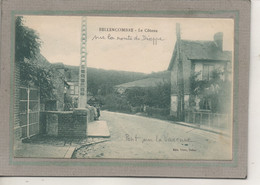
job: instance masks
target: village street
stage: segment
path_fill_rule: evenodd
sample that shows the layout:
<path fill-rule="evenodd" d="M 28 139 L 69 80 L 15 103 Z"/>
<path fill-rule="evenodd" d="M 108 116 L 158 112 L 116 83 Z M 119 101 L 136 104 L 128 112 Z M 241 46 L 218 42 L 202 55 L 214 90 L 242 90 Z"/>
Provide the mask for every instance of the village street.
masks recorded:
<path fill-rule="evenodd" d="M 100 120 L 106 120 L 110 133 L 111 137 L 105 142 L 91 145 L 80 148 L 74 155 L 75 158 L 121 158 L 154 159 L 227 159 L 231 159 L 231 141 L 229 137 L 202 130 L 176 124 L 174 122 L 166 121 L 134 115 L 104 111 L 102 110 Z"/>

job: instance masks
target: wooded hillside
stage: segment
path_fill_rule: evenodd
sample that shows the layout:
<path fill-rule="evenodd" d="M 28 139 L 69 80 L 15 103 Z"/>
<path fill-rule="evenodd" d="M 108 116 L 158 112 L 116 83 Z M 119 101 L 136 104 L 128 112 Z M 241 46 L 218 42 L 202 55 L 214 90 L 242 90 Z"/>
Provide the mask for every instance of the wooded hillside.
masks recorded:
<path fill-rule="evenodd" d="M 109 70 L 93 68 L 88 67 L 87 77 L 88 85 L 88 91 L 92 93 L 93 95 L 97 95 L 98 93 L 102 95 L 108 94 L 112 92 L 114 86 L 121 84 L 151 77 L 160 78 L 169 78 L 169 73 L 165 71 L 161 72 L 154 73 L 148 74 L 135 72 L 121 71 Z M 79 67 L 75 66 L 65 66 L 66 70 L 65 74 L 66 74 L 67 81 L 71 81 L 76 82 L 78 81 L 78 73 Z"/>

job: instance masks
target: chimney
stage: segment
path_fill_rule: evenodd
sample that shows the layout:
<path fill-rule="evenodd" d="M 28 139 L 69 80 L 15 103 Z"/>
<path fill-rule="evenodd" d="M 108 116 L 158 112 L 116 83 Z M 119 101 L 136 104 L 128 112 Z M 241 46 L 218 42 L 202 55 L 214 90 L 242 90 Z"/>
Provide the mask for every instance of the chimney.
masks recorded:
<path fill-rule="evenodd" d="M 214 35 L 214 40 L 218 48 L 222 51 L 223 51 L 223 32 L 219 32 Z"/>

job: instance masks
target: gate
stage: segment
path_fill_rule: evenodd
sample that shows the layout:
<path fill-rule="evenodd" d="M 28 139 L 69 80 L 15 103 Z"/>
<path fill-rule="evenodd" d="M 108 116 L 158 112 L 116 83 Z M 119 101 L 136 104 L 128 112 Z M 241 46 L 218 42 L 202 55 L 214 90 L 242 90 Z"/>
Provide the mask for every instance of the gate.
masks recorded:
<path fill-rule="evenodd" d="M 34 87 L 20 87 L 20 106 L 19 110 L 20 114 L 20 119 L 21 135 L 21 139 L 28 138 L 35 135 L 39 133 L 39 127 L 40 107 L 40 102 L 39 89 Z"/>

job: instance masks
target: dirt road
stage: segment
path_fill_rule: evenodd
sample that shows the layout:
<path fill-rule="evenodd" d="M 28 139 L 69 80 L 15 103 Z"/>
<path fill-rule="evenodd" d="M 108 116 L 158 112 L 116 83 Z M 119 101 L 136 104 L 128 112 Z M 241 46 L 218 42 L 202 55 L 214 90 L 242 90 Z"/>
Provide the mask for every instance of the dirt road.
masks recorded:
<path fill-rule="evenodd" d="M 172 122 L 139 116 L 126 114 L 103 111 L 101 114 L 101 120 L 106 120 L 111 134 L 109 141 L 92 145 L 90 146 L 83 147 L 76 152 L 74 156 L 77 158 L 110 158 L 159 159 L 231 159 L 231 142 L 229 137 L 224 136 L 209 132 L 184 126 L 179 125 Z"/>

